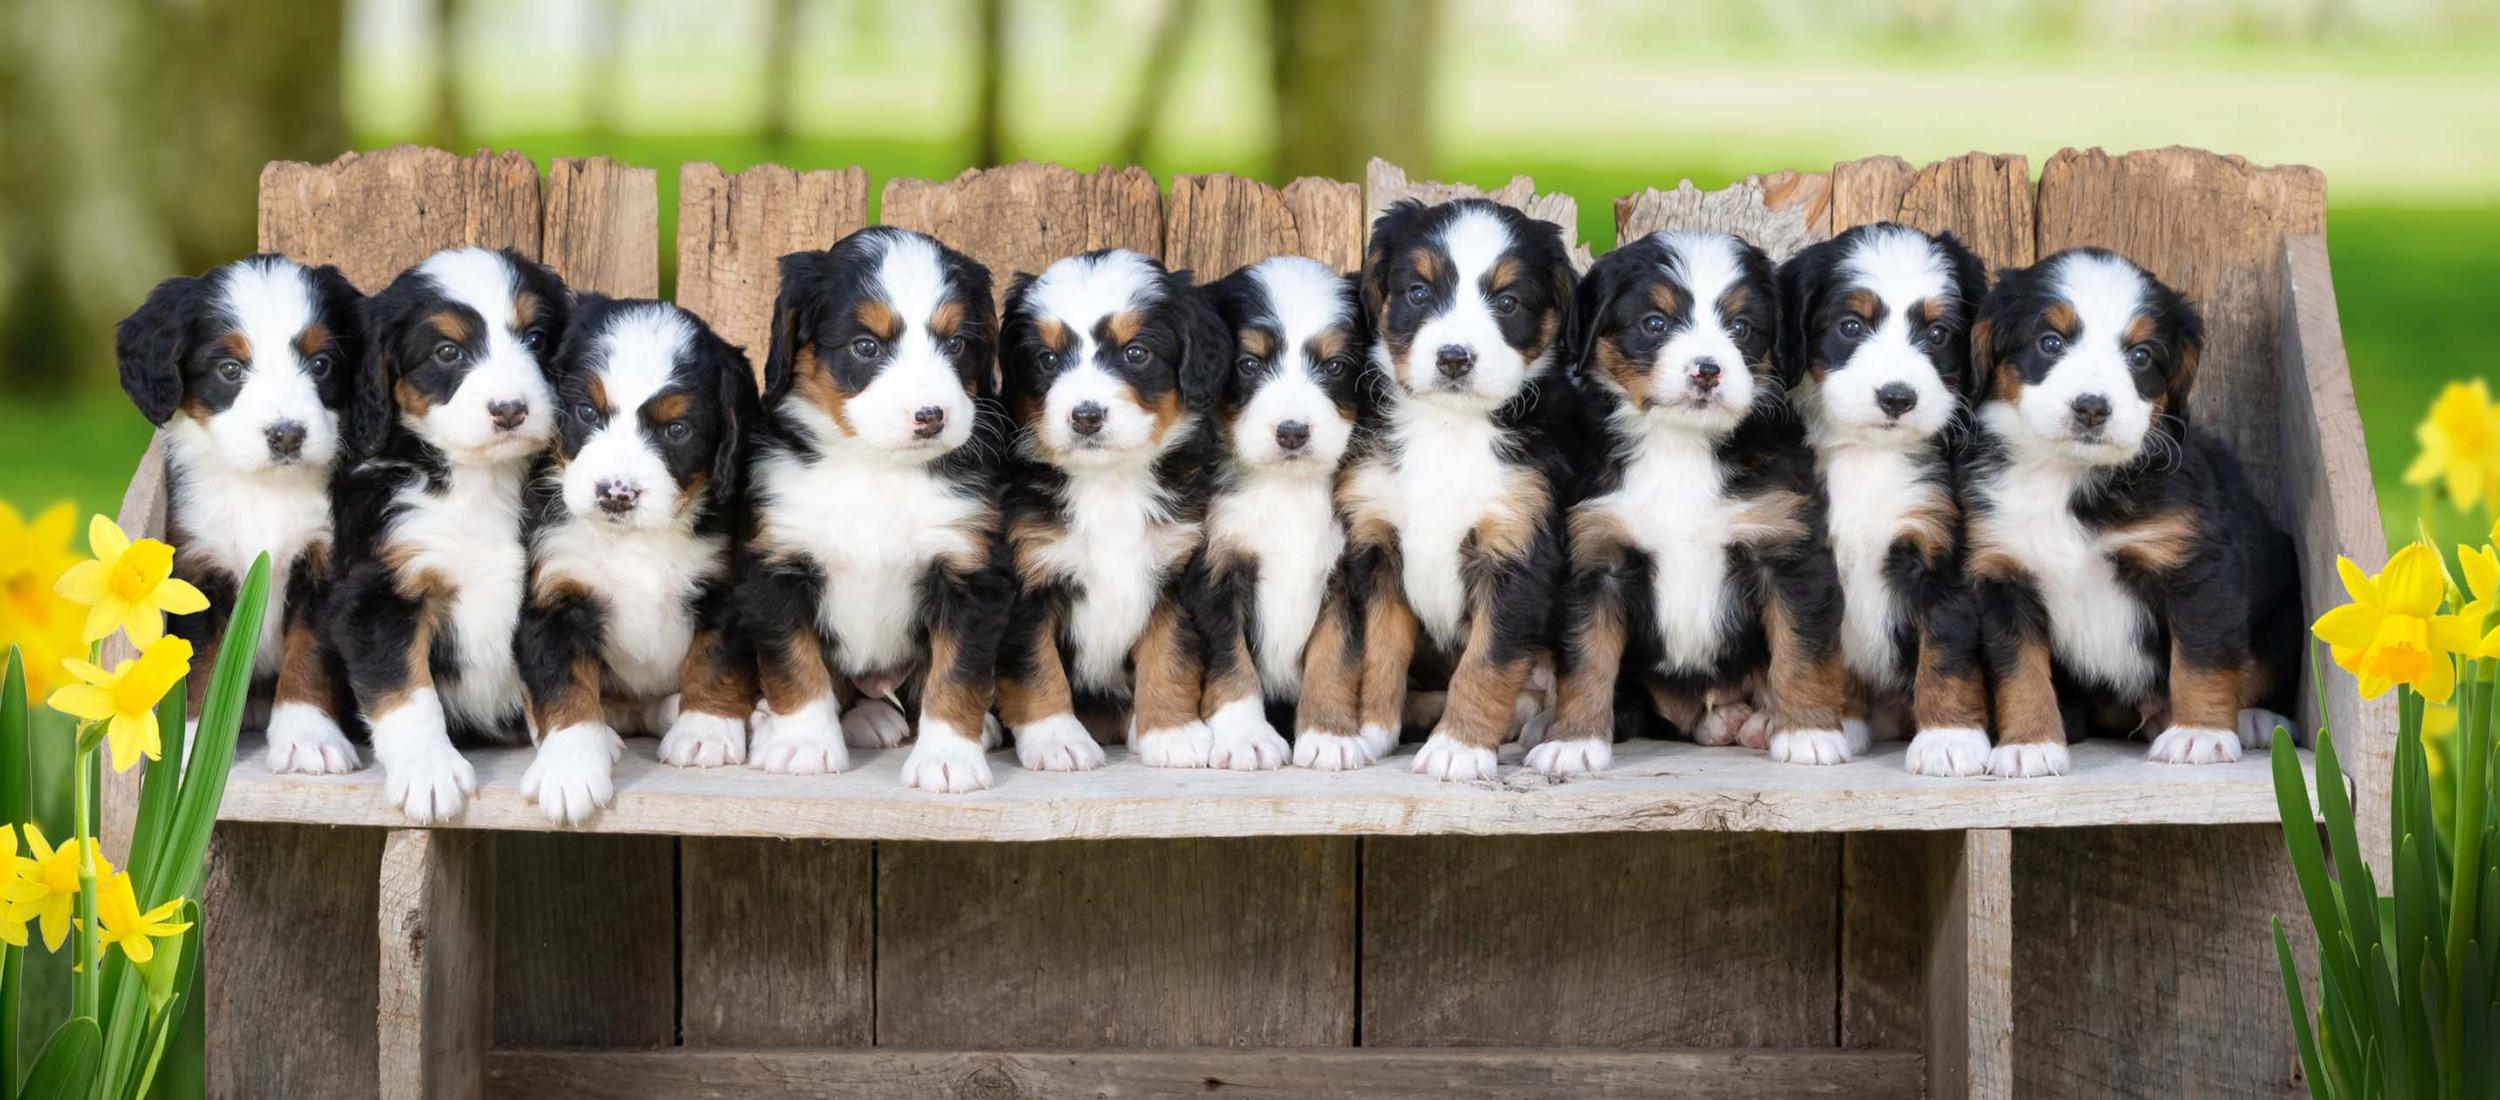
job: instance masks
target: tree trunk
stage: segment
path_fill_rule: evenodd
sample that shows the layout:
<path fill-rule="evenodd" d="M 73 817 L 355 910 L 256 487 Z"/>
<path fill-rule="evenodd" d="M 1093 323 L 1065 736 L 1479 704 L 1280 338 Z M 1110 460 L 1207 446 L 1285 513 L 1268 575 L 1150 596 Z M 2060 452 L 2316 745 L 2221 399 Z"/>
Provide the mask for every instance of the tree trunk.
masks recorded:
<path fill-rule="evenodd" d="M 792 136 L 797 52 L 801 14 L 799 0 L 772 0 L 764 72 L 764 114 L 762 136 L 767 145 L 774 150 L 785 150 Z"/>
<path fill-rule="evenodd" d="M 973 132 L 973 167 L 988 167 L 1000 164 L 1004 156 L 1004 126 L 1005 0 L 978 0 L 975 17 L 975 48 L 977 83 Z"/>
<path fill-rule="evenodd" d="M 1277 106 L 1277 177 L 1314 175 L 1358 181 L 1368 157 L 1381 156 L 1420 174 L 1432 170 L 1426 107 L 1433 99 L 1436 5 L 1422 0 L 1269 0 L 1272 84 Z"/>
<path fill-rule="evenodd" d="M 1156 124 L 1170 98 L 1182 49 L 1194 21 L 1198 5 L 1197 0 L 1167 0 L 1152 34 L 1144 71 L 1125 127 L 1115 164 L 1144 164 Z"/>
<path fill-rule="evenodd" d="M 433 47 L 434 78 L 432 110 L 428 131 L 428 142 L 436 147 L 456 152 L 466 152 L 461 146 L 468 129 L 461 84 L 459 37 L 464 21 L 465 0 L 434 0 L 433 8 L 435 20 Z"/>

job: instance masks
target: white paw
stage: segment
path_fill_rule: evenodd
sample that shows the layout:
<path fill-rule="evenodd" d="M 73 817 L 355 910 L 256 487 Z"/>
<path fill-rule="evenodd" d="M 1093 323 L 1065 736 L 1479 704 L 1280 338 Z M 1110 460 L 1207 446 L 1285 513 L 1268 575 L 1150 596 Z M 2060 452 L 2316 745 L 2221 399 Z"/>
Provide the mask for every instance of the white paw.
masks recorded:
<path fill-rule="evenodd" d="M 474 769 L 450 743 L 438 695 L 430 688 L 412 692 L 406 703 L 371 722 L 375 761 L 383 768 L 385 801 L 399 807 L 412 824 L 427 825 L 458 817 L 467 796 L 476 790 Z"/>
<path fill-rule="evenodd" d="M 1988 773 L 2001 778 L 2025 778 L 2064 775 L 2070 767 L 2068 748 L 2061 744 L 1999 744 L 1988 755 Z"/>
<path fill-rule="evenodd" d="M 1399 743 L 1399 730 L 1394 727 L 1375 725 L 1363 725 L 1356 735 L 1364 742 L 1372 761 L 1383 759 L 1393 753 Z"/>
<path fill-rule="evenodd" d="M 2148 753 L 2148 759 L 2154 762 L 2180 764 L 2213 764 L 2238 762 L 2242 745 L 2240 735 L 2232 730 L 2194 727 L 2172 726 L 2155 738 Z"/>
<path fill-rule="evenodd" d="M 1987 771 L 1991 746 L 1987 735 L 1979 729 L 1964 727 L 1922 729 L 1914 737 L 1905 754 L 1905 768 L 1913 774 L 1936 777 L 1963 777 L 1980 775 Z"/>
<path fill-rule="evenodd" d="M 939 793 L 962 793 L 990 788 L 993 776 L 982 746 L 944 722 L 924 718 L 912 749 L 903 766 L 901 777 L 904 786 Z"/>
<path fill-rule="evenodd" d="M 1434 777 L 1446 781 L 1492 781 L 1497 778 L 1498 756 L 1493 749 L 1469 745 L 1437 730 L 1427 739 L 1418 752 L 1412 767 L 1413 772 Z"/>
<path fill-rule="evenodd" d="M 334 719 L 317 707 L 302 703 L 280 703 L 274 709 L 268 725 L 265 760 L 270 772 L 285 774 L 342 774 L 361 768 L 360 755 Z M 186 750 L 191 741 L 186 737 Z"/>
<path fill-rule="evenodd" d="M 1533 747 L 1526 755 L 1525 763 L 1536 771 L 1549 776 L 1601 772 L 1612 767 L 1612 742 L 1598 738 L 1576 738 L 1568 740 L 1547 741 Z"/>
<path fill-rule="evenodd" d="M 747 732 L 745 723 L 736 718 L 692 712 L 677 715 L 662 739 L 658 751 L 659 760 L 672 766 L 706 768 L 745 763 L 747 749 Z"/>
<path fill-rule="evenodd" d="M 833 712 L 831 699 L 818 699 L 787 715 L 774 715 L 769 726 L 771 733 L 752 744 L 749 756 L 752 765 L 775 774 L 821 774 L 841 772 L 849 768 L 848 751 Z"/>
<path fill-rule="evenodd" d="M 1072 715 L 1062 714 L 1045 718 L 1014 730 L 1015 748 L 1020 764 L 1028 770 L 1069 772 L 1090 770 L 1101 766 L 1106 761 L 1103 751 L 1083 724 Z"/>
<path fill-rule="evenodd" d="M 521 782 L 522 796 L 535 799 L 548 819 L 555 824 L 574 825 L 585 823 L 597 809 L 613 801 L 613 765 L 623 751 L 620 735 L 604 724 L 578 724 L 561 728 L 543 737 Z"/>
<path fill-rule="evenodd" d="M 1557 712 L 1547 707 L 1538 711 L 1521 724 L 1516 741 L 1524 749 L 1534 749 L 1546 740 Z"/>
<path fill-rule="evenodd" d="M 1214 743 L 1212 732 L 1205 722 L 1191 721 L 1183 725 L 1167 729 L 1143 731 L 1132 737 L 1132 747 L 1140 764 L 1151 767 L 1174 768 L 1202 768 L 1208 766 Z"/>
<path fill-rule="evenodd" d="M 984 751 L 996 750 L 1005 742 L 1005 730 L 1002 722 L 994 712 L 984 712 L 981 733 L 981 745 Z"/>
<path fill-rule="evenodd" d="M 2253 750 L 2269 748 L 2278 729 L 2290 735 L 2297 746 L 2306 744 L 2299 725 L 2290 718 L 2262 708 L 2249 708 L 2238 712 L 2236 724 L 2241 748 Z"/>
<path fill-rule="evenodd" d="M 1351 770 L 1368 766 L 1377 759 L 1372 753 L 1371 744 L 1359 735 L 1348 735 L 1308 729 L 1302 731 L 1293 743 L 1293 762 L 1296 766 L 1329 771 Z"/>
<path fill-rule="evenodd" d="M 1293 750 L 1268 722 L 1262 700 L 1250 697 L 1223 705 L 1206 721 L 1212 738 L 1208 760 L 1211 767 L 1238 770 L 1268 770 L 1282 767 Z"/>
<path fill-rule="evenodd" d="M 1849 736 L 1844 731 L 1836 729 L 1807 729 L 1774 733 L 1769 737 L 1768 750 L 1770 759 L 1776 762 L 1813 765 L 1836 765 L 1848 762 L 1852 756 Z"/>
<path fill-rule="evenodd" d="M 1850 759 L 1865 755 L 1872 746 L 1872 728 L 1869 723 L 1861 719 L 1843 719 L 1839 727 L 1845 739 Z"/>
<path fill-rule="evenodd" d="M 883 699 L 867 699 L 853 705 L 842 715 L 841 726 L 845 740 L 850 747 L 866 749 L 889 748 L 901 744 L 910 732 L 909 723 L 895 704 Z"/>

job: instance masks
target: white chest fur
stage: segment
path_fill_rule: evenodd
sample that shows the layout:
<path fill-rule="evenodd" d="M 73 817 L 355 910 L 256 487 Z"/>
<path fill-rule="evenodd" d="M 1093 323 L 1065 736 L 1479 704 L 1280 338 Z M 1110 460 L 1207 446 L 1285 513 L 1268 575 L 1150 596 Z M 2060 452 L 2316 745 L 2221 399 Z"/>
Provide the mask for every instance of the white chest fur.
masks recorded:
<path fill-rule="evenodd" d="M 720 572 L 727 541 L 722 537 L 701 538 L 687 524 L 651 530 L 631 529 L 577 519 L 540 530 L 533 543 L 534 567 L 541 579 L 564 576 L 605 597 L 606 609 L 602 656 L 608 675 L 603 691 L 612 698 L 653 699 L 676 692 L 696 621 L 689 601 L 699 584 Z"/>
<path fill-rule="evenodd" d="M 1625 463 L 1619 488 L 1582 506 L 1609 512 L 1631 542 L 1647 554 L 1652 562 L 1652 603 L 1663 663 L 1667 669 L 1690 672 L 1711 669 L 1725 651 L 1734 602 L 1730 597 L 1727 572 L 1728 548 L 1738 539 L 1737 522 L 1744 502 L 1726 495 L 1713 439 L 1696 431 L 1654 430 L 1644 433 Z"/>
<path fill-rule="evenodd" d="M 1209 513 L 1209 539 L 1258 549 L 1258 562 L 1253 593 L 1258 631 L 1253 659 L 1267 695 L 1282 699 L 1298 695 L 1302 655 L 1323 601 L 1327 583 L 1343 551 L 1345 538 L 1336 518 L 1327 476 L 1255 476 L 1214 500 Z"/>
<path fill-rule="evenodd" d="M 1903 667 L 1895 633 L 1911 612 L 1908 602 L 1887 582 L 1886 569 L 1893 546 L 1908 528 L 1914 513 L 1935 509 L 1938 489 L 1920 480 L 1920 470 L 1910 455 L 1893 450 L 1842 443 L 1820 449 L 1816 456 L 1827 494 L 1829 539 L 1843 592 L 1842 652 L 1845 663 L 1869 685 L 1889 689 L 1906 688 L 1908 670 Z"/>
<path fill-rule="evenodd" d="M 186 475 L 177 478 L 171 510 L 181 525 L 184 541 L 178 553 L 232 575 L 238 585 L 259 553 L 268 553 L 271 567 L 264 623 L 254 654 L 255 675 L 274 675 L 281 655 L 284 617 L 292 570 L 306 548 L 329 545 L 331 530 L 326 471 L 276 470 L 247 475 L 229 474 L 202 464 L 215 462 L 203 436 L 198 447 L 185 447 L 178 434 L 173 447 Z"/>
<path fill-rule="evenodd" d="M 1126 660 L 1157 602 L 1162 580 L 1197 539 L 1196 527 L 1171 522 L 1168 498 L 1156 482 L 1151 466 L 1071 472 L 1062 501 L 1067 523 L 1063 536 L 1040 551 L 1040 564 L 1076 589 L 1065 630 L 1074 651 L 1067 655 L 1075 685 L 1092 690 L 1127 694 Z"/>
<path fill-rule="evenodd" d="M 778 454 L 760 467 L 761 520 L 767 546 L 798 549 L 816 560 L 827 575 L 818 610 L 818 626 L 835 640 L 845 672 L 863 675 L 899 671 L 916 660 L 919 582 L 932 562 L 942 557 L 975 555 L 982 551 L 969 523 L 985 506 L 920 466 L 828 455 L 809 462 Z"/>
<path fill-rule="evenodd" d="M 1388 498 L 1384 503 L 1398 530 L 1404 592 L 1420 624 L 1442 648 L 1455 652 L 1463 640 L 1467 603 L 1462 553 L 1466 538 L 1503 504 L 1516 474 L 1496 453 L 1500 430 L 1479 412 L 1447 413 L 1410 404 L 1401 408 L 1391 430 L 1400 453 L 1388 472 L 1387 485 L 1372 491 Z"/>
<path fill-rule="evenodd" d="M 450 715 L 490 730 L 517 713 L 522 701 L 512 642 L 526 583 L 526 554 L 520 531 L 520 488 L 526 465 L 516 462 L 452 467 L 447 488 L 439 495 L 410 489 L 402 497 L 406 507 L 393 521 L 386 541 L 408 574 L 432 572 L 450 580 L 454 591 L 443 628 L 451 631 L 457 662 L 447 684 L 437 669 L 441 700 Z"/>
<path fill-rule="evenodd" d="M 2025 567 L 2044 605 L 2055 655 L 2062 663 L 2131 701 L 2140 699 L 2150 690 L 2158 671 L 2141 642 L 2150 620 L 2147 609 L 2120 581 L 2107 546 L 2074 517 L 2070 504 L 2082 474 L 2064 465 L 2016 460 L 1977 488 L 1988 507 L 1972 517 L 1974 544 L 2008 556 Z"/>

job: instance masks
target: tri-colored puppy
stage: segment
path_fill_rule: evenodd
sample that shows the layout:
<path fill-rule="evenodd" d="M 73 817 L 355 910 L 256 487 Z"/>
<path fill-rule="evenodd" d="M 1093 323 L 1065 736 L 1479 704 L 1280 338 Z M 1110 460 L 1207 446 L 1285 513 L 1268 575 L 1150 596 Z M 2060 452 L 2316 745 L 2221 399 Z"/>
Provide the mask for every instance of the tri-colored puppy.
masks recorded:
<path fill-rule="evenodd" d="M 1813 763 L 1844 761 L 1851 750 L 1842 723 L 1847 684 L 1837 655 L 1838 589 L 1801 427 L 1785 401 L 1796 372 L 1773 354 L 1781 311 L 1772 265 L 1762 251 L 1730 233 L 1662 231 L 1619 248 L 1595 263 L 1581 285 L 1582 334 L 1573 351 L 1582 367 L 1591 451 L 1580 472 L 1579 498 L 1570 509 L 1571 571 L 1565 594 L 1557 712 L 1546 740 L 1532 748 L 1527 762 L 1552 775 L 1610 767 L 1619 708 L 1625 729 L 1641 729 L 1658 716 L 1705 745 L 1737 740 L 1743 707 L 1722 714 L 1705 709 L 1713 689 L 1759 686 L 1773 759 Z"/>
<path fill-rule="evenodd" d="M 711 766 L 740 760 L 753 701 L 753 658 L 746 639 L 729 621 L 734 532 L 742 525 L 743 430 L 759 418 L 752 372 L 745 357 L 691 314 L 665 302 L 579 296 L 555 361 L 556 434 L 552 468 L 529 482 L 524 517 L 530 564 L 529 594 L 517 627 L 518 659 L 537 751 L 521 788 L 556 823 L 580 823 L 613 798 L 612 765 L 622 750 L 621 734 L 663 735 L 659 757 L 672 764 Z"/>
<path fill-rule="evenodd" d="M 1561 348 L 1573 322 L 1574 273 L 1558 228 L 1487 200 L 1467 199 L 1429 206 L 1410 200 L 1391 207 L 1373 225 L 1360 284 L 1380 401 L 1346 476 L 1343 503 L 1349 527 L 1348 583 L 1361 616 L 1358 730 L 1373 758 L 1388 754 L 1402 727 L 1411 673 L 1419 692 L 1448 687 L 1437 723 L 1416 757 L 1413 770 L 1448 780 L 1490 779 L 1530 671 L 1547 652 L 1547 622 L 1564 555 L 1559 529 L 1568 466 L 1550 434 L 1548 419 L 1571 404 Z"/>
<path fill-rule="evenodd" d="M 754 564 L 740 583 L 741 612 L 760 650 L 766 708 L 755 754 L 757 765 L 778 772 L 838 771 L 847 766 L 847 744 L 872 747 L 898 745 L 910 728 L 886 696 L 898 686 L 918 697 L 917 740 L 902 772 L 905 785 L 953 793 L 990 786 L 987 722 L 996 649 L 1012 598 L 1000 506 L 1005 421 L 990 393 L 996 343 L 991 278 L 982 266 L 920 233 L 871 227 L 821 250 L 783 256 L 766 383 L 767 417 L 756 446 Z"/>
<path fill-rule="evenodd" d="M 1970 353 L 1968 334 L 1987 286 L 1980 261 L 1951 237 L 1888 223 L 1858 227 L 1796 254 L 1779 270 L 1786 313 L 1781 356 L 1802 372 L 1790 400 L 1804 422 L 1843 602 L 1839 652 L 1855 683 L 1846 721 L 1865 721 L 1887 736 L 1915 729 L 1905 764 L 1912 773 L 1956 777 L 1984 772 L 1989 747 L 1975 608 L 1962 567 L 1956 476 L 1968 430 L 1968 401 L 1981 387 Z"/>
<path fill-rule="evenodd" d="M 210 601 L 205 612 L 170 617 L 167 630 L 193 644 L 195 669 L 210 668 L 244 576 L 261 552 L 271 557 L 270 594 L 254 660 L 255 708 L 267 714 L 266 762 L 273 771 L 315 774 L 354 771 L 360 760 L 341 723 L 351 712 L 343 674 L 318 629 L 319 606 L 328 585 L 332 542 L 330 483 L 342 452 L 340 423 L 361 351 L 359 293 L 333 266 L 309 267 L 266 253 L 223 265 L 200 277 L 166 279 L 116 330 L 121 384 L 143 415 L 165 432 L 168 540 L 175 550 L 172 574 L 196 586 Z M 191 675 L 187 713 L 197 715 L 209 677 Z"/>
<path fill-rule="evenodd" d="M 1132 751 L 1148 766 L 1201 767 L 1209 762 L 1214 740 L 1201 715 L 1202 647 L 1184 611 L 1186 565 L 1199 546 L 1209 478 L 1224 445 L 1208 416 L 1222 392 L 1233 340 L 1202 291 L 1150 258 L 1118 249 L 1061 259 L 1037 276 L 1018 276 L 1008 298 L 1003 342 L 1007 406 L 1019 427 L 1006 524 L 1019 588 L 998 664 L 999 707 L 1024 767 L 1083 771 L 1104 758 L 1081 713 L 1108 733 L 1125 722 Z"/>
<path fill-rule="evenodd" d="M 1339 568 L 1345 541 L 1334 499 L 1340 467 L 1352 441 L 1363 400 L 1363 363 L 1368 352 L 1356 285 L 1313 259 L 1283 255 L 1243 268 L 1208 288 L 1232 338 L 1232 360 L 1215 423 L 1225 445 L 1209 502 L 1203 572 L 1192 610 L 1207 653 L 1202 712 L 1213 734 L 1212 765 L 1240 769 L 1277 768 L 1289 751 L 1276 726 L 1299 729 L 1289 754 L 1298 765 L 1335 769 L 1369 764 L 1373 747 L 1357 735 L 1355 639 Z"/>
<path fill-rule="evenodd" d="M 345 424 L 354 462 L 341 476 L 333 498 L 337 575 L 327 619 L 385 777 L 384 796 L 418 824 L 457 816 L 475 785 L 473 769 L 454 746 L 453 737 L 508 744 L 524 735 L 524 699 L 513 639 L 526 592 L 527 560 L 522 528 L 524 487 L 556 434 L 551 364 L 569 312 L 568 291 L 553 271 L 512 251 L 461 248 L 438 253 L 403 273 L 365 303 L 366 357 Z"/>
<path fill-rule="evenodd" d="M 2149 758 L 2174 763 L 2228 762 L 2267 742 L 2293 706 L 2302 623 L 2293 545 L 2269 517 L 2225 443 L 2186 424 L 2187 404 L 2202 346 L 2201 320 L 2181 295 L 2126 259 L 2099 249 L 2074 249 L 2003 274 L 1981 308 L 1971 340 L 1985 384 L 1967 478 L 1970 568 L 1981 602 L 1986 655 L 1994 678 L 1996 737 L 1988 770 L 2004 778 L 2059 774 L 2067 770 L 2069 736 L 2155 731 Z"/>

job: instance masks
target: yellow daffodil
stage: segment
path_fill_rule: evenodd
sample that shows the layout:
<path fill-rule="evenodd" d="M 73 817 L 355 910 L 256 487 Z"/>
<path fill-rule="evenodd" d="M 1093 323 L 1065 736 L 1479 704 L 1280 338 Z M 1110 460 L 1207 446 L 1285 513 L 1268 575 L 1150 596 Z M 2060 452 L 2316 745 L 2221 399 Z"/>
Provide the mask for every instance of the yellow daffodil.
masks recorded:
<path fill-rule="evenodd" d="M 47 509 L 29 523 L 13 506 L 0 501 L 0 654 L 13 645 L 21 651 L 23 673 L 31 699 L 45 697 L 60 680 L 59 661 L 86 652 L 86 644 L 80 633 L 84 612 L 53 592 L 53 582 L 78 559 L 70 544 L 75 531 L 76 508 L 65 502 Z"/>
<path fill-rule="evenodd" d="M 18 834 L 14 826 L 0 825 L 0 868 L 13 875 L 34 863 L 18 856 Z M 28 942 L 27 917 L 9 912 L 10 907 L 0 904 L 0 943 L 23 948 Z"/>
<path fill-rule="evenodd" d="M 2313 624 L 2313 633 L 2330 646 L 2334 662 L 2357 677 L 2364 697 L 2376 697 L 2398 683 L 2411 685 L 2431 702 L 2446 702 L 2455 687 L 2453 654 L 2471 654 L 2482 639 L 2460 615 L 2439 613 L 2449 587 L 2437 552 L 2418 543 L 2399 551 L 2375 578 L 2347 558 L 2338 557 L 2338 571 L 2353 602 L 2329 610 Z"/>
<path fill-rule="evenodd" d="M 2471 510 L 2487 500 L 2500 500 L 2500 409 L 2495 407 L 2484 380 L 2476 379 L 2469 382 L 2450 382 L 2432 405 L 2427 416 L 2415 429 L 2422 452 L 2402 476 L 2407 485 L 2440 484 L 2454 507 Z"/>
<path fill-rule="evenodd" d="M 162 744 L 155 706 L 189 670 L 192 648 L 184 639 L 168 636 L 147 644 L 136 659 L 125 659 L 109 672 L 83 660 L 65 660 L 62 667 L 80 682 L 59 687 L 47 700 L 50 708 L 89 721 L 104 722 L 115 771 L 127 771 L 142 753 L 153 761 L 161 757 Z"/>
<path fill-rule="evenodd" d="M 173 899 L 145 912 L 140 911 L 130 876 L 124 871 L 100 881 L 97 902 L 97 923 L 99 927 L 99 950 L 112 945 L 120 946 L 131 963 L 144 966 L 155 957 L 154 940 L 178 935 L 190 928 L 190 923 L 172 920 L 182 909 L 183 899 Z"/>
<path fill-rule="evenodd" d="M 145 646 L 162 636 L 162 615 L 196 613 L 208 607 L 205 596 L 194 586 L 171 576 L 174 553 L 170 545 L 154 539 L 130 540 L 109 518 L 99 515 L 90 520 L 89 543 L 95 558 L 77 563 L 61 576 L 55 588 L 62 597 L 90 608 L 83 632 L 85 642 L 98 641 L 120 627 L 135 645 Z"/>
<path fill-rule="evenodd" d="M 37 919 L 48 950 L 57 951 L 69 931 L 79 889 L 79 847 L 74 839 L 56 849 L 49 845 L 39 826 L 30 822 L 23 826 L 26 844 L 33 858 L 13 858 L 13 872 L 7 885 L 0 889 L 0 917 L 19 923 Z M 99 882 L 113 872 L 95 840 L 86 843 L 95 860 Z"/>

